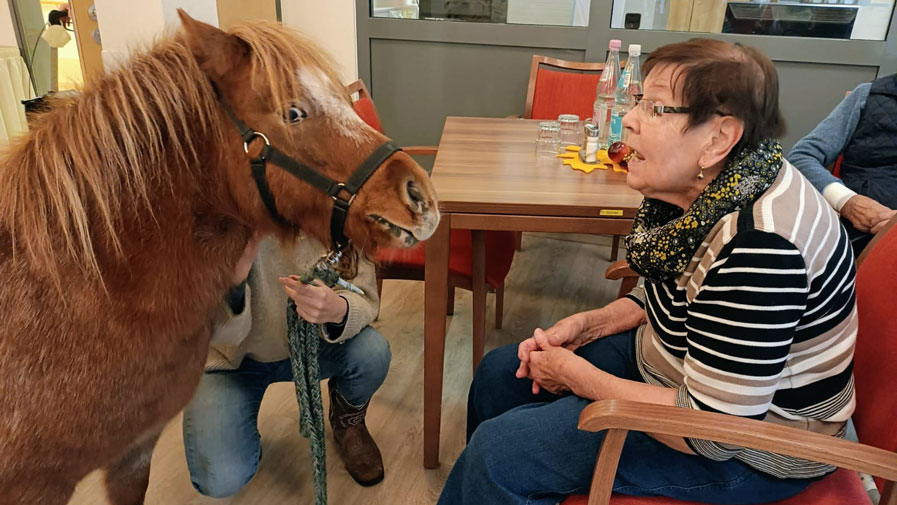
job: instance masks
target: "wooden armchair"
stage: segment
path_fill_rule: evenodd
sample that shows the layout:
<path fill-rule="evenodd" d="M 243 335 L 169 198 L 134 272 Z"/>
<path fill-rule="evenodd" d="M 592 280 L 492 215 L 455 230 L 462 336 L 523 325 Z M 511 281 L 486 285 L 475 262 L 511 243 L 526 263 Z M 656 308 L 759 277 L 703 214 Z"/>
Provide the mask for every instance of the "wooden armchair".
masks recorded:
<path fill-rule="evenodd" d="M 613 263 L 606 269 L 605 278 L 609 280 L 622 280 L 618 293 L 618 298 L 621 298 L 630 292 L 638 284 L 639 275 L 630 268 L 626 260 L 620 260 Z"/>
<path fill-rule="evenodd" d="M 854 357 L 856 408 L 853 418 L 861 444 L 784 426 L 715 413 L 620 400 L 599 401 L 588 406 L 580 416 L 579 428 L 588 431 L 607 431 L 599 454 L 589 495 L 568 498 L 563 505 L 670 505 L 691 503 L 664 498 L 646 498 L 612 495 L 612 486 L 623 444 L 629 430 L 706 440 L 769 451 L 837 466 L 841 469 L 809 486 L 804 492 L 790 499 L 779 501 L 776 505 L 858 505 L 871 503 L 857 475 L 847 469 L 880 477 L 876 481 L 881 493 L 880 505 L 897 505 L 897 426 L 893 419 L 897 406 L 897 389 L 893 384 L 893 365 L 897 359 L 897 321 L 893 316 L 893 296 L 897 287 L 897 215 L 867 247 L 859 258 L 856 285 L 859 326 Z"/>

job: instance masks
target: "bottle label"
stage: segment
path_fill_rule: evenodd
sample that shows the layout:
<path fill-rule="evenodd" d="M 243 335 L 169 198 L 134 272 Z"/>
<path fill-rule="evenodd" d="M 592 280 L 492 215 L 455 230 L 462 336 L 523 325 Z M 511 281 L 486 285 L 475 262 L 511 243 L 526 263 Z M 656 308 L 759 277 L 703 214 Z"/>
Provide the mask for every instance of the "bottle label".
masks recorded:
<path fill-rule="evenodd" d="M 592 118 L 595 123 L 601 128 L 608 122 L 607 113 L 608 109 L 606 103 L 603 102 L 597 103 L 593 106 L 593 114 Z"/>
<path fill-rule="evenodd" d="M 623 128 L 622 123 L 622 117 L 618 114 L 612 114 L 611 116 L 609 138 L 609 143 L 621 141 Z"/>

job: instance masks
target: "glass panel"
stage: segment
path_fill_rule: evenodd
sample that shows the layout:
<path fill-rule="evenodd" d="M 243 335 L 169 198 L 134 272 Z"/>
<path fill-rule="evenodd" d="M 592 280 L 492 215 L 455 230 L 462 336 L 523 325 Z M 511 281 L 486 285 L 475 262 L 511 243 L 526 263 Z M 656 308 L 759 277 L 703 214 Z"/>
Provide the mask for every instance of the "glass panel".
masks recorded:
<path fill-rule="evenodd" d="M 372 0 L 372 17 L 379 17 L 495 23 L 545 25 L 570 26 L 588 26 L 590 0 Z"/>
<path fill-rule="evenodd" d="M 872 40 L 885 40 L 895 0 L 802 0 L 777 2 L 761 1 L 689 0 L 614 0 L 611 27 L 616 28 L 685 31 L 701 33 L 725 33 Z"/>

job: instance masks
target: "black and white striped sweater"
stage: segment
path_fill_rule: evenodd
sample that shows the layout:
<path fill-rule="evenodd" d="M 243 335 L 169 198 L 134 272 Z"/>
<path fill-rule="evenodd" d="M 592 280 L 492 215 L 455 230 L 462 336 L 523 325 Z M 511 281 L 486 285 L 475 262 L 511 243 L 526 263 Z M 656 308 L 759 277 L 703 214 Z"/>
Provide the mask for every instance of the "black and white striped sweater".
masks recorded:
<path fill-rule="evenodd" d="M 629 295 L 647 311 L 648 323 L 639 330 L 637 344 L 641 374 L 648 383 L 679 388 L 678 406 L 730 414 L 782 424 L 840 437 L 855 405 L 852 360 L 857 327 L 854 286 L 855 268 L 848 238 L 836 215 L 824 199 L 796 169 L 786 162 L 773 185 L 750 207 L 723 217 L 712 229 L 682 275 L 666 282 L 649 282 Z M 690 438 L 688 443 L 696 453 L 715 460 L 738 459 L 766 473 L 785 478 L 815 477 L 832 471 L 834 467 L 766 452 L 723 445 Z"/>

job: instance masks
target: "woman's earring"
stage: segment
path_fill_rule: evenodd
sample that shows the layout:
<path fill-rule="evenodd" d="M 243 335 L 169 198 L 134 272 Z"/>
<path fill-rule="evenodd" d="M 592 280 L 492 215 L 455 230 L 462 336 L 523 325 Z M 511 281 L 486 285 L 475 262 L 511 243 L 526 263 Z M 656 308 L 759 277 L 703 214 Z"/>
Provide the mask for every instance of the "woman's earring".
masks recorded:
<path fill-rule="evenodd" d="M 697 177 L 698 180 L 702 180 L 704 177 L 704 167 L 702 166 L 700 166 L 700 171 Z"/>

